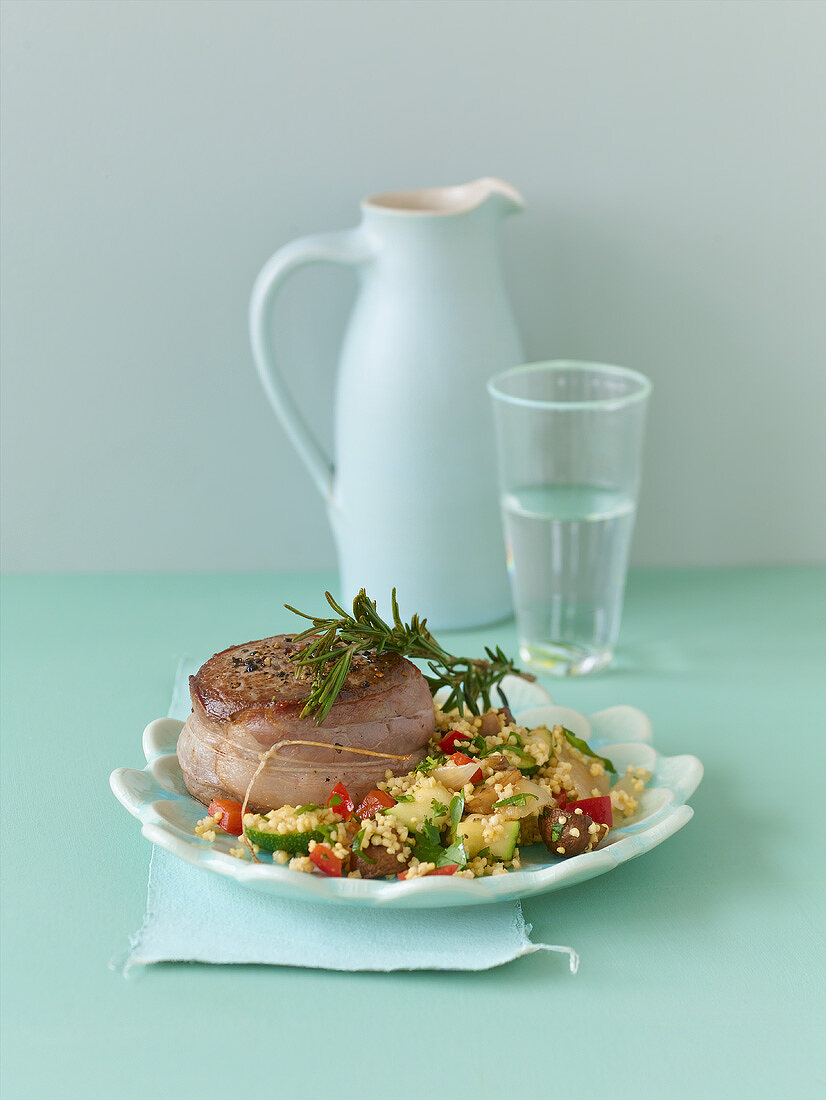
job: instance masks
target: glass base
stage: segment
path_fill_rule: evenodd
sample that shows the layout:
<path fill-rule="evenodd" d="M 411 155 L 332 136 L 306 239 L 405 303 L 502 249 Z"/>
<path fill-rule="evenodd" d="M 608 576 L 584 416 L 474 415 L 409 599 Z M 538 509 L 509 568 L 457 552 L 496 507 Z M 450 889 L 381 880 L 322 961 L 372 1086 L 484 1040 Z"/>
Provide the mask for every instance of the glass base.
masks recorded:
<path fill-rule="evenodd" d="M 519 652 L 522 661 L 531 668 L 542 673 L 560 677 L 584 675 L 598 671 L 609 664 L 613 656 L 613 650 L 606 648 L 590 647 L 552 641 L 534 642 L 521 640 Z"/>

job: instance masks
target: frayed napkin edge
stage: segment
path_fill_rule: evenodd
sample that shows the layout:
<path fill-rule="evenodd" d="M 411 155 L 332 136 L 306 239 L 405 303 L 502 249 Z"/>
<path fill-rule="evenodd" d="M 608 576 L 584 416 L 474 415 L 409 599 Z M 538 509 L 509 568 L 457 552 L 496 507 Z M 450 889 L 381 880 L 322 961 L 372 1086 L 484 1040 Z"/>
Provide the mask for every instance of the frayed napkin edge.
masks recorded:
<path fill-rule="evenodd" d="M 420 972 L 443 973 L 479 973 L 507 965 L 519 958 L 542 951 L 564 954 L 568 956 L 570 973 L 575 975 L 579 967 L 579 955 L 570 946 L 527 943 L 514 956 L 479 967 L 463 967 L 457 968 L 414 966 L 384 967 L 373 967 L 366 965 L 349 968 L 324 965 L 277 963 L 263 960 L 223 961 L 201 958 L 196 955 L 187 958 L 141 957 L 133 949 L 111 960 L 109 969 L 121 973 L 124 979 L 129 980 L 134 969 L 141 973 L 148 967 L 166 963 L 175 965 L 244 966 L 290 967 L 298 969 L 314 969 L 342 973 L 409 973 Z"/>
<path fill-rule="evenodd" d="M 464 972 L 477 973 L 498 968 L 525 956 L 544 951 L 568 955 L 570 974 L 577 975 L 581 958 L 571 946 L 534 943 L 529 939 L 533 926 L 525 921 L 521 903 L 517 900 L 514 915 L 514 928 L 521 945 L 517 953 L 501 960 L 477 967 L 465 966 L 455 968 L 416 966 L 401 966 L 395 967 L 362 965 L 351 967 L 273 962 L 265 959 L 229 960 L 219 961 L 200 957 L 196 954 L 185 957 L 141 956 L 140 952 L 144 934 L 154 917 L 150 904 L 151 891 L 148 891 L 146 911 L 140 929 L 130 936 L 128 950 L 113 958 L 109 964 L 109 969 L 121 973 L 126 980 L 135 967 L 142 969 L 160 963 L 186 964 L 191 963 L 214 966 L 255 965 L 277 967 L 294 965 L 300 968 L 328 970 L 341 973 L 349 973 L 450 972 Z"/>

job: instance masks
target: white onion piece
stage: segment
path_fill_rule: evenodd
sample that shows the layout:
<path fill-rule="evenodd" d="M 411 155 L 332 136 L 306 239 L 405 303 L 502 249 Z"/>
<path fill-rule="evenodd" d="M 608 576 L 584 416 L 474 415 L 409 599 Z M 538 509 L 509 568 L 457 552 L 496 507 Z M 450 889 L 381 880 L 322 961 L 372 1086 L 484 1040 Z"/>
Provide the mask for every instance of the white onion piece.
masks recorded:
<path fill-rule="evenodd" d="M 459 791 L 468 783 L 481 766 L 476 760 L 467 764 L 457 765 L 445 765 L 434 768 L 430 774 L 439 782 L 454 791 Z"/>
<path fill-rule="evenodd" d="M 523 777 L 515 786 L 515 792 L 531 796 L 526 798 L 526 803 L 524 807 L 513 807 L 520 817 L 525 817 L 540 812 L 542 808 L 553 803 L 553 799 L 549 793 L 529 779 Z"/>

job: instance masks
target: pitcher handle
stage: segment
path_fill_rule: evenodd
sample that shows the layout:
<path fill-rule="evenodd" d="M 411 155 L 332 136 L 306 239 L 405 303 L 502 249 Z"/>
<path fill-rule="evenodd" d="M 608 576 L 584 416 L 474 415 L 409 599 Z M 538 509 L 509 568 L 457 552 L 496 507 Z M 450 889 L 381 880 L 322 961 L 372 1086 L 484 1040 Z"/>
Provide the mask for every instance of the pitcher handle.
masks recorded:
<path fill-rule="evenodd" d="M 275 353 L 275 342 L 269 322 L 274 300 L 284 281 L 292 272 L 309 263 L 320 262 L 351 266 L 357 266 L 370 260 L 374 253 L 364 232 L 359 229 L 342 231 L 305 237 L 286 245 L 273 255 L 258 275 L 252 293 L 249 315 L 250 336 L 255 363 L 264 389 L 288 436 L 303 460 L 320 492 L 328 502 L 332 496 L 334 472 L 333 462 L 310 429 L 287 386 Z"/>

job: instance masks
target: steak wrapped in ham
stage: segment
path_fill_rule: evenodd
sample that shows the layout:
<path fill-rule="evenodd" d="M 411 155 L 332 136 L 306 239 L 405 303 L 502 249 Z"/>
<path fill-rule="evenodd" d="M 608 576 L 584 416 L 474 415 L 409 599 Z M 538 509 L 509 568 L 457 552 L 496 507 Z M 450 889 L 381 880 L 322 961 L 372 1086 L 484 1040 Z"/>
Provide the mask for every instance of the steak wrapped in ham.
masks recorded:
<path fill-rule="evenodd" d="M 280 635 L 227 649 L 209 659 L 189 681 L 193 710 L 180 735 L 177 752 L 187 790 L 204 804 L 223 796 L 241 801 L 264 753 L 279 741 L 298 740 L 322 742 L 323 746 L 285 745 L 272 755 L 256 780 L 248 804 L 250 810 L 264 811 L 284 805 L 325 804 L 332 786 L 341 779 L 356 802 L 386 776 L 384 772 L 405 773 L 422 760 L 435 726 L 433 703 L 427 682 L 413 664 L 395 654 L 355 654 L 346 682 L 322 725 L 300 715 L 313 680 L 310 669 L 297 673 L 292 657 L 305 643 L 296 643 L 291 636 Z M 403 756 L 398 760 L 355 754 L 346 750 L 356 748 Z"/>

